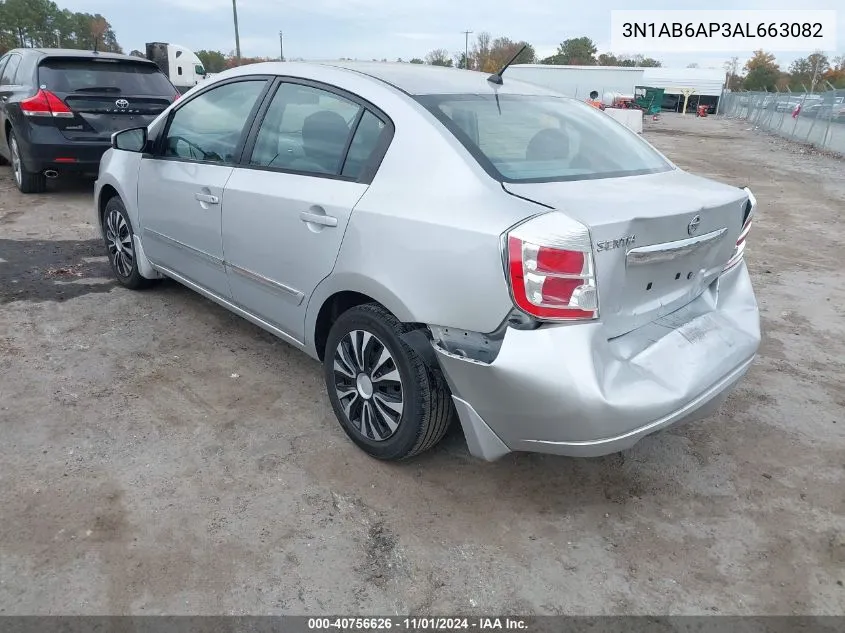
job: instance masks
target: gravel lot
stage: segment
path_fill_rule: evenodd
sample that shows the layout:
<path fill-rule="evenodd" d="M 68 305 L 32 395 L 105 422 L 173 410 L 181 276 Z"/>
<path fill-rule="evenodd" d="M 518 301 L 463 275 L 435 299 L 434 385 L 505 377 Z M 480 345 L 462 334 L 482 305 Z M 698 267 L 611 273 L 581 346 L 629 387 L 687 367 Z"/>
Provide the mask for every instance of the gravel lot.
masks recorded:
<path fill-rule="evenodd" d="M 734 184 L 751 186 L 762 204 L 747 255 L 763 313 L 764 339 L 759 360 L 716 418 L 650 436 L 628 453 L 590 460 L 514 454 L 492 464 L 472 460 L 458 431 L 432 452 L 406 464 L 383 464 L 368 458 L 348 441 L 331 414 L 317 363 L 174 282 L 137 294 L 113 285 L 91 217 L 91 183 L 59 184 L 47 195 L 24 197 L 14 190 L 8 167 L 0 169 L 0 613 L 10 614 L 520 613 L 845 614 L 845 193 L 843 163 L 749 131 L 739 122 L 666 115 L 660 123 L 647 122 L 646 136 L 684 168 Z"/>

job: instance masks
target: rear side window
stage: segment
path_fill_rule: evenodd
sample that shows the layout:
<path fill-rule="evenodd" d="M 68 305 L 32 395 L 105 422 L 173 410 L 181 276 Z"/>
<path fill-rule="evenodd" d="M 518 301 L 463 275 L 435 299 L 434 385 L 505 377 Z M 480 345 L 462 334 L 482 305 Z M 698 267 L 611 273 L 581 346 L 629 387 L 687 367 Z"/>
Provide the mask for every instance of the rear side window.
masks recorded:
<path fill-rule="evenodd" d="M 385 129 L 385 123 L 367 110 L 363 115 L 354 136 L 342 171 L 342 175 L 354 178 L 359 178 L 379 144 L 379 140 Z"/>
<path fill-rule="evenodd" d="M 493 177 L 506 182 L 543 182 L 618 177 L 668 171 L 672 167 L 663 157 L 635 134 L 595 108 L 571 99 L 539 96 L 492 95 L 433 95 L 419 97 L 419 101 L 437 117 L 467 148 Z"/>
<path fill-rule="evenodd" d="M 19 55 L 11 55 L 0 77 L 0 85 L 14 85 L 16 82 L 16 72 L 20 64 L 21 58 Z"/>
<path fill-rule="evenodd" d="M 106 92 L 131 96 L 161 96 L 172 97 L 176 91 L 163 73 L 155 65 L 120 61 L 76 59 L 48 59 L 41 63 L 39 70 L 39 82 L 53 92 L 64 93 Z"/>

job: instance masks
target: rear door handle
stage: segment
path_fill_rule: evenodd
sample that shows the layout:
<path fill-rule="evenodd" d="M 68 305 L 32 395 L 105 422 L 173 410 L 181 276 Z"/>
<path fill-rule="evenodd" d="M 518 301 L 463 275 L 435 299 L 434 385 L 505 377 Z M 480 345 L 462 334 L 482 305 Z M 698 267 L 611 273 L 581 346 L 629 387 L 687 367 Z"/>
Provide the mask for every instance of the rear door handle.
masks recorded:
<path fill-rule="evenodd" d="M 338 221 L 336 217 L 321 214 L 306 212 L 301 212 L 300 217 L 301 221 L 312 224 L 320 225 L 328 227 L 337 227 Z"/>
<path fill-rule="evenodd" d="M 200 202 L 203 202 L 209 204 L 219 204 L 219 198 L 215 195 L 200 193 L 195 193 L 195 199 Z"/>

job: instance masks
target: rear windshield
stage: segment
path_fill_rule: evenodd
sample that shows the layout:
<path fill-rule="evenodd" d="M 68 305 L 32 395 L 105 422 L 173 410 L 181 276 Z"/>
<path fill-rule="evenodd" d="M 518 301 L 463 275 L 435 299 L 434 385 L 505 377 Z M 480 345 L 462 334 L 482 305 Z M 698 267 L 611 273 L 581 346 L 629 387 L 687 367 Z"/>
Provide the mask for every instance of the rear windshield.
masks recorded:
<path fill-rule="evenodd" d="M 571 99 L 540 96 L 496 95 L 426 95 L 418 98 L 468 149 L 493 177 L 506 182 L 542 182 L 620 177 L 660 172 L 672 169 L 671 165 L 637 135 L 595 108 Z"/>
<path fill-rule="evenodd" d="M 41 63 L 39 70 L 39 83 L 54 92 L 67 93 L 106 92 L 117 94 L 140 96 L 160 96 L 171 97 L 176 91 L 165 76 L 154 65 L 119 61 L 95 60 L 49 59 Z"/>

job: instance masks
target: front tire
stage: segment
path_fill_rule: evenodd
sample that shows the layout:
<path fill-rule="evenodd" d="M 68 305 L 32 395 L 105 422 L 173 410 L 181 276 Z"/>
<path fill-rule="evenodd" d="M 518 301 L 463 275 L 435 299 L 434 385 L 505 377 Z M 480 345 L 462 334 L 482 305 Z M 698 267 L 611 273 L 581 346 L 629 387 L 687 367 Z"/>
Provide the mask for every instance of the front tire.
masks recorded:
<path fill-rule="evenodd" d="M 378 304 L 364 304 L 344 312 L 333 325 L 329 334 L 324 356 L 324 375 L 331 404 L 339 423 L 351 440 L 371 456 L 384 460 L 398 460 L 412 457 L 429 449 L 442 439 L 448 429 L 453 413 L 451 395 L 439 368 L 429 366 L 418 352 L 402 338 L 414 329 L 400 322 L 389 312 Z"/>
<path fill-rule="evenodd" d="M 21 192 L 26 194 L 41 193 L 46 192 L 47 180 L 43 173 L 30 172 L 26 170 L 21 157 L 20 148 L 14 132 L 10 131 L 8 139 L 13 173 L 16 185 Z"/>
<path fill-rule="evenodd" d="M 103 218 L 104 236 L 109 262 L 113 273 L 118 282 L 127 288 L 134 290 L 146 288 L 152 285 L 153 281 L 142 277 L 138 269 L 133 239 L 134 233 L 129 218 L 122 200 L 115 196 L 108 201 L 105 208 Z"/>

